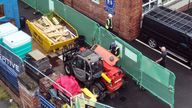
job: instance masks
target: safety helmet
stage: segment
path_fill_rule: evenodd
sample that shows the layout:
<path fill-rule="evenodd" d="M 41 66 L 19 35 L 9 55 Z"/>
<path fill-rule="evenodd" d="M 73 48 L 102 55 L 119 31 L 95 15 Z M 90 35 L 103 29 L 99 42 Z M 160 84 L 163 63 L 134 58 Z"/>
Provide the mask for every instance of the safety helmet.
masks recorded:
<path fill-rule="evenodd" d="M 163 47 L 160 47 L 161 51 L 166 51 L 166 47 L 165 46 L 161 46 Z"/>
<path fill-rule="evenodd" d="M 108 17 L 111 18 L 112 18 L 112 14 L 108 14 Z"/>
<path fill-rule="evenodd" d="M 114 42 L 111 43 L 111 48 L 117 47 L 117 44 Z"/>

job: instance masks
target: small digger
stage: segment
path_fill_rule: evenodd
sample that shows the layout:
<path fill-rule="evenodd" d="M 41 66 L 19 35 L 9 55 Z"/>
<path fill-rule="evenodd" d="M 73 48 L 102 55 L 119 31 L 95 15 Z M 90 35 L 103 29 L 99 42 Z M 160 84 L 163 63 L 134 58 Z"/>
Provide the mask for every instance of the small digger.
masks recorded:
<path fill-rule="evenodd" d="M 117 57 L 107 50 L 99 45 L 94 45 L 91 49 L 81 48 L 74 48 L 70 50 L 63 52 L 64 67 L 65 71 L 68 75 L 72 75 L 76 77 L 76 79 L 80 82 L 85 86 L 90 89 L 93 94 L 97 95 L 99 100 L 103 99 L 106 95 L 107 94 L 111 94 L 113 93 L 120 88 L 123 84 L 123 78 L 124 74 L 122 70 L 116 66 L 115 66 L 119 59 L 118 57 Z"/>

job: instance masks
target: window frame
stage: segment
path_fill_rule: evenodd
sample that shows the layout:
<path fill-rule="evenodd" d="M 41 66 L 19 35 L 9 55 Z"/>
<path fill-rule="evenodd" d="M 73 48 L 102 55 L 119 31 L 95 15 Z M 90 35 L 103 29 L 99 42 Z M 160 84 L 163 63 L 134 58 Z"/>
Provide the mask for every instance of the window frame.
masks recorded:
<path fill-rule="evenodd" d="M 5 17 L 5 11 L 4 4 L 0 3 L 0 18 Z M 2 16 L 1 14 L 2 12 Z"/>

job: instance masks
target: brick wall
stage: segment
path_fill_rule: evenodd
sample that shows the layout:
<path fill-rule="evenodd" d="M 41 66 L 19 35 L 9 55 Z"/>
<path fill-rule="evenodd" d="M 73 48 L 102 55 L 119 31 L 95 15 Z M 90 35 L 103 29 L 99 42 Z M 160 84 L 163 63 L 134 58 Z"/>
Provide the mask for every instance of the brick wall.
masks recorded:
<path fill-rule="evenodd" d="M 191 8 L 192 8 L 192 3 L 188 4 L 178 9 L 178 11 L 185 11 Z"/>
<path fill-rule="evenodd" d="M 139 35 L 140 30 L 140 23 L 142 11 L 142 0 L 116 0 L 115 9 L 115 14 L 113 17 L 113 31 L 114 31 L 121 37 L 125 39 L 130 41 L 134 39 Z M 105 24 L 108 13 L 104 10 L 105 4 L 105 0 L 100 0 L 100 4 L 93 3 L 91 0 L 64 0 L 64 3 L 72 7 L 82 13 L 98 22 L 103 25 Z"/>

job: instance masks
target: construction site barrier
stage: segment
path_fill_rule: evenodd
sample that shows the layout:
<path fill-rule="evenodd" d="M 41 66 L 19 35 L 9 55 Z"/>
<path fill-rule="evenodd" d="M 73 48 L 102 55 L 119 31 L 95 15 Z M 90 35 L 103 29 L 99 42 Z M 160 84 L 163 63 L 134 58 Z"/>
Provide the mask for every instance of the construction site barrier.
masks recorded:
<path fill-rule="evenodd" d="M 75 108 L 115 108 L 98 102 L 94 102 L 90 100 L 83 98 L 79 96 L 76 96 L 75 98 L 75 102 L 74 105 L 75 103 Z"/>
<path fill-rule="evenodd" d="M 26 64 L 30 66 L 30 67 L 34 69 L 39 73 L 45 77 L 47 77 L 49 80 L 50 81 L 58 86 L 61 90 L 65 91 L 66 95 L 70 96 L 69 98 L 69 102 L 65 102 L 68 103 L 62 106 L 65 106 L 66 105 L 71 108 L 88 108 L 84 106 L 91 106 L 95 108 L 113 108 L 113 107 L 97 102 L 92 101 L 85 98 L 84 95 L 79 94 L 75 96 L 74 96 L 64 88 L 60 85 L 54 81 L 54 80 L 47 76 L 42 72 L 36 68 L 26 61 L 24 61 L 25 63 Z M 57 108 L 54 105 L 43 96 L 39 93 L 36 94 L 38 94 L 41 108 Z"/>
<path fill-rule="evenodd" d="M 141 66 L 141 78 L 140 85 L 162 100 L 168 104 L 172 107 L 174 106 L 174 102 L 175 86 L 175 81 L 176 77 L 175 76 L 172 72 L 158 64 L 155 63 L 155 62 L 144 56 L 143 55 Z"/>
<path fill-rule="evenodd" d="M 43 11 L 39 11 L 43 14 L 47 14 L 47 9 L 49 9 L 49 11 L 54 11 L 57 13 L 67 21 L 74 27 L 76 28 L 79 34 L 79 35 L 83 35 L 85 36 L 85 40 L 88 44 L 92 45 L 96 43 L 100 44 L 107 49 L 109 48 L 111 42 L 116 42 L 120 48 L 120 57 L 121 59 L 118 64 L 128 75 L 132 76 L 139 86 L 142 87 L 169 105 L 173 108 L 174 106 L 175 82 L 176 76 L 170 71 L 152 61 L 148 58 L 144 56 L 141 52 L 134 48 L 124 41 L 102 27 L 99 24 L 87 17 L 70 7 L 57 0 L 41 0 L 45 2 L 40 6 L 41 4 L 38 5 L 37 10 L 45 10 Z M 40 0 L 29 0 L 28 4 L 32 3 L 30 2 L 32 1 L 37 2 L 37 5 Z M 44 8 L 45 4 L 49 4 L 49 8 L 47 7 Z"/>
<path fill-rule="evenodd" d="M 23 72 L 24 72 L 23 63 L 21 58 L 20 58 L 5 47 L 1 45 L 0 46 L 0 79 L 14 92 L 17 96 L 19 92 L 18 83 L 17 76 Z"/>
<path fill-rule="evenodd" d="M 40 105 L 41 108 L 57 108 L 53 105 L 43 97 L 44 96 L 39 95 Z"/>
<path fill-rule="evenodd" d="M 36 7 L 37 3 L 37 0 L 20 0 L 25 3 L 34 9 L 37 9 L 37 5 Z"/>

